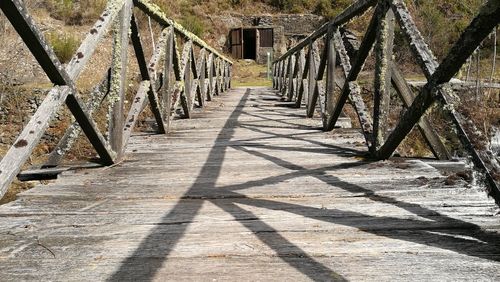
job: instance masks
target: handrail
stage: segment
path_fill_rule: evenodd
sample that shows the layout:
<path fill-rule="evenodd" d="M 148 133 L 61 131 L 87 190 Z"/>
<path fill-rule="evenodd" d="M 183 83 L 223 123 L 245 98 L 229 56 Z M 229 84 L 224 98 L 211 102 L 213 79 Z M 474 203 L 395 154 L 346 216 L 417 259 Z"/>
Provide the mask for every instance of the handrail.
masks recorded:
<path fill-rule="evenodd" d="M 355 17 L 360 15 L 367 11 L 369 8 L 374 6 L 378 1 L 376 0 L 361 0 L 356 2 L 350 6 L 345 10 L 338 15 L 332 20 L 324 24 L 300 42 L 290 49 L 284 54 L 274 61 L 275 63 L 281 61 L 305 47 L 310 43 L 321 37 L 327 33 L 329 28 L 333 26 L 340 26 L 350 21 Z"/>
<path fill-rule="evenodd" d="M 103 165 L 111 165 L 121 160 L 132 131 L 140 115 L 148 103 L 155 118 L 159 133 L 167 133 L 176 108 L 182 107 L 184 116 L 189 118 L 196 102 L 200 108 L 214 96 L 224 92 L 231 87 L 232 62 L 198 37 L 167 17 L 157 6 L 146 0 L 109 0 L 104 11 L 89 32 L 67 66 L 64 68 L 25 8 L 22 0 L 1 0 L 0 7 L 54 85 L 39 108 L 0 162 L 0 198 L 4 195 L 7 189 L 39 142 L 53 117 L 63 103 L 67 105 L 76 121 L 71 125 L 50 155 L 43 167 L 53 167 L 59 165 L 64 155 L 70 150 L 82 131 L 87 137 L 100 157 Z M 111 29 L 113 34 L 113 53 L 111 65 L 101 81 L 94 89 L 86 106 L 79 98 L 75 83 L 101 41 Z M 133 7 L 137 7 L 164 27 L 156 48 L 150 61 L 146 61 L 138 26 L 133 13 Z M 128 49 L 129 37 L 132 42 L 142 78 L 126 120 L 123 117 L 125 94 L 127 86 L 125 82 L 128 60 Z M 102 135 L 91 115 L 106 99 L 111 109 L 108 116 L 108 139 Z M 178 51 L 176 35 L 180 35 L 185 42 L 182 57 Z M 165 57 L 164 70 L 158 70 L 160 60 Z M 198 45 L 201 49 L 196 56 L 192 44 Z M 173 72 L 176 81 L 170 81 L 170 76 Z M 159 100 L 159 90 L 162 94 L 162 101 Z M 162 71 L 162 75 L 155 74 Z"/>
<path fill-rule="evenodd" d="M 456 127 L 457 136 L 465 150 L 469 153 L 476 169 L 485 176 L 488 192 L 500 206 L 500 189 L 492 175 L 498 172 L 499 163 L 486 151 L 472 142 L 468 134 L 478 132 L 477 128 L 454 109 L 454 95 L 449 82 L 475 50 L 500 22 L 500 2 L 496 0 L 487 1 L 440 65 L 417 28 L 403 0 L 383 0 L 377 1 L 359 0 L 331 21 L 327 23 L 290 49 L 273 63 L 273 86 L 289 101 L 294 101 L 297 108 L 305 104 L 307 116 L 312 118 L 318 103 L 323 120 L 323 127 L 326 132 L 333 129 L 348 99 L 357 115 L 369 151 L 374 159 L 388 159 L 416 124 L 436 158 L 447 159 L 452 157 L 425 115 L 427 109 L 437 102 L 441 103 L 441 110 Z M 394 41 L 394 30 L 396 21 L 409 44 L 411 52 L 428 80 L 416 96 L 397 65 L 392 61 Z M 373 46 L 376 59 L 374 81 L 373 106 L 371 114 L 363 101 L 357 79 Z M 372 18 L 363 39 L 359 43 L 342 26 L 374 5 Z M 395 89 L 407 110 L 401 116 L 395 129 L 391 132 L 387 129 L 391 86 Z M 335 72 L 336 64 L 342 67 L 342 75 Z M 325 40 L 322 51 L 318 46 L 318 40 Z M 336 84 L 341 88 L 340 93 L 335 93 Z"/>

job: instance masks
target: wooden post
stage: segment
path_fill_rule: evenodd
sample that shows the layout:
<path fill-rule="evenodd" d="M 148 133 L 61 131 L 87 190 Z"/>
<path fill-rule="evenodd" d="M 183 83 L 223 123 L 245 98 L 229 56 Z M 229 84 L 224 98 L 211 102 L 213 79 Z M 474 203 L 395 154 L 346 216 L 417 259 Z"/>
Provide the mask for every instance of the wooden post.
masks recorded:
<path fill-rule="evenodd" d="M 337 28 L 332 27 L 328 30 L 327 37 L 326 45 L 327 51 L 327 79 L 326 83 L 325 104 L 325 112 L 323 116 L 323 125 L 325 129 L 328 125 L 328 121 L 330 116 L 334 109 L 335 92 L 336 84 L 335 80 L 336 58 L 336 53 L 334 39 L 334 34 Z"/>
<path fill-rule="evenodd" d="M 288 74 L 288 85 L 286 95 L 287 98 L 286 99 L 288 102 L 292 101 L 293 93 L 294 95 L 293 79 L 295 71 L 295 63 L 296 65 L 295 58 L 295 54 L 291 55 L 289 61 L 288 60 L 289 65 Z"/>
<path fill-rule="evenodd" d="M 281 65 L 281 61 L 278 61 L 276 64 L 276 85 L 275 89 L 278 90 L 280 89 L 280 73 Z"/>
<path fill-rule="evenodd" d="M 49 156 L 47 160 L 42 167 L 46 168 L 51 167 L 55 167 L 59 165 L 63 158 L 66 153 L 70 151 L 73 145 L 80 136 L 82 130 L 80 126 L 76 120 L 70 126 L 65 133 L 56 146 L 52 151 Z M 110 87 L 109 82 L 110 74 L 111 70 L 109 69 L 106 73 L 104 77 L 101 81 L 92 91 L 90 95 L 90 99 L 87 105 L 88 113 L 91 116 L 96 109 L 102 104 L 102 102 L 108 94 Z"/>
<path fill-rule="evenodd" d="M 198 86 L 197 95 L 200 108 L 205 106 L 206 94 L 206 59 L 205 49 L 202 49 L 200 52 L 198 66 L 197 65 L 198 73 Z"/>
<path fill-rule="evenodd" d="M 282 91 L 285 86 L 286 68 L 286 59 L 282 61 L 281 62 L 280 75 L 279 80 L 280 78 L 280 86 L 279 90 Z"/>
<path fill-rule="evenodd" d="M 134 17 L 132 14 L 131 23 L 131 37 L 136 57 L 139 67 L 143 82 L 146 80 L 150 81 L 150 87 L 147 93 L 150 107 L 153 114 L 155 118 L 158 128 L 158 133 L 165 134 L 167 131 L 159 101 L 156 89 L 156 73 L 155 68 L 147 65 L 143 49 L 138 27 Z M 164 33 L 162 33 L 161 40 L 164 41 L 159 43 L 163 46 L 165 43 L 166 37 Z M 127 145 L 124 141 L 121 148 L 123 148 Z M 162 51 L 160 49 L 160 54 Z"/>
<path fill-rule="evenodd" d="M 298 79 L 297 78 L 299 74 L 299 54 L 297 53 L 298 54 L 293 54 L 293 70 L 289 84 L 290 84 L 290 88 L 288 92 L 287 102 L 292 102 L 295 95 L 298 91 L 297 83 Z"/>
<path fill-rule="evenodd" d="M 127 87 L 126 79 L 127 73 L 128 51 L 129 33 L 132 9 L 132 0 L 126 0 L 126 2 L 119 14 L 119 21 L 116 22 L 113 34 L 113 52 L 111 70 L 111 87 L 108 99 L 110 108 L 109 111 L 109 139 L 112 150 L 116 152 L 118 160 L 122 158 L 123 138 L 124 115 L 123 111 L 125 94 Z"/>
<path fill-rule="evenodd" d="M 208 57 L 208 65 L 207 63 L 208 71 L 208 90 L 207 101 L 211 101 L 214 94 L 214 80 L 213 76 L 214 70 L 214 54 L 212 53 L 210 53 Z"/>
<path fill-rule="evenodd" d="M 377 36 L 377 40 L 374 48 L 376 60 L 375 69 L 374 89 L 373 130 L 373 144 L 371 148 L 373 154 L 382 145 L 385 140 L 385 136 L 387 129 L 390 104 L 391 78 L 391 71 L 393 51 L 394 33 L 394 13 L 387 7 L 388 11 L 385 15 L 381 15 L 378 26 Z M 386 1 L 378 5 L 390 5 Z"/>
<path fill-rule="evenodd" d="M 372 137 L 372 120 L 361 95 L 359 86 L 356 81 L 348 82 L 347 78 L 351 72 L 351 61 L 356 60 L 355 58 L 351 59 L 348 54 L 339 31 L 337 30 L 334 35 L 334 40 L 335 48 L 339 57 L 341 66 L 344 74 L 344 82 L 342 86 L 343 91 L 347 86 L 349 93 L 348 98 L 356 112 L 365 140 L 367 147 L 370 149 Z M 333 130 L 332 123 L 333 116 L 330 114 L 326 130 Z M 340 99 L 340 96 L 334 106 L 337 107 Z"/>
<path fill-rule="evenodd" d="M 327 130 L 332 130 L 334 127 L 352 90 L 358 91 L 359 87 L 351 82 L 357 81 L 357 78 L 375 41 L 378 22 L 380 15 L 385 15 L 387 11 L 386 6 L 378 4 L 375 10 L 366 33 L 363 39 L 360 47 L 357 53 L 357 56 L 350 70 L 340 94 L 330 118 L 327 126 Z M 372 128 L 363 128 L 365 134 L 372 131 Z M 371 148 L 371 140 L 366 143 Z M 365 127 L 369 126 L 366 122 Z"/>
<path fill-rule="evenodd" d="M 319 56 L 318 45 L 315 40 L 310 46 L 311 50 L 310 51 L 309 67 L 308 90 L 308 94 L 306 112 L 306 116 L 310 118 L 314 116 L 315 109 L 317 104 L 319 94 L 318 79 L 320 60 Z"/>
<path fill-rule="evenodd" d="M 173 73 L 174 55 L 174 38 L 175 36 L 173 27 L 167 27 L 167 35 L 165 49 L 165 58 L 163 74 L 163 86 L 162 91 L 163 105 L 164 109 L 163 116 L 165 117 L 167 129 L 165 130 L 168 132 L 170 127 L 172 116 L 172 89 L 173 87 L 171 79 L 170 79 Z"/>
<path fill-rule="evenodd" d="M 181 94 L 181 105 L 182 105 L 185 117 L 190 118 L 190 111 L 192 102 L 191 101 L 191 88 L 192 84 L 191 67 L 191 61 L 192 43 L 193 42 L 189 41 L 185 43 L 184 48 L 182 53 L 182 57 L 181 70 L 184 83 L 184 90 Z"/>
<path fill-rule="evenodd" d="M 273 89 L 277 89 L 276 78 L 276 69 L 277 63 L 275 62 L 273 62 L 272 69 L 272 85 Z"/>
<path fill-rule="evenodd" d="M 295 103 L 295 107 L 300 109 L 302 101 L 304 93 L 304 78 L 307 77 L 306 70 L 307 72 L 306 63 L 306 57 L 304 49 L 301 49 L 299 52 L 298 64 L 297 85 L 296 90 L 297 88 L 297 93 Z"/>
<path fill-rule="evenodd" d="M 190 62 L 191 80 L 191 84 L 190 89 L 191 87 L 190 100 L 190 111 L 192 111 L 194 107 L 197 96 L 199 84 L 198 62 L 195 56 L 194 51 L 194 45 L 191 49 L 190 55 L 191 57 Z"/>
<path fill-rule="evenodd" d="M 228 88 L 231 89 L 232 89 L 232 65 L 228 63 Z"/>

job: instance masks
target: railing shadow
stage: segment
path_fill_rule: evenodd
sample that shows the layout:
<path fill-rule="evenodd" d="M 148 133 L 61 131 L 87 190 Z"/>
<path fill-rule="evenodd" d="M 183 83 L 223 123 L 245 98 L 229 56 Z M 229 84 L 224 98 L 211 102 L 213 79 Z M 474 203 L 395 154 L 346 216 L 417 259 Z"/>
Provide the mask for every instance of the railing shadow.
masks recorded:
<path fill-rule="evenodd" d="M 139 246 L 121 265 L 119 270 L 108 280 L 112 281 L 135 280 L 151 280 L 166 261 L 171 252 L 184 235 L 187 228 L 199 212 L 204 202 L 203 200 L 189 200 L 198 197 L 204 191 L 216 189 L 225 195 L 223 200 L 214 197 L 207 200 L 226 212 L 250 231 L 263 243 L 275 252 L 286 263 L 312 280 L 325 280 L 346 281 L 344 277 L 316 260 L 250 211 L 241 206 L 249 206 L 272 210 L 278 210 L 329 223 L 352 227 L 371 234 L 448 250 L 461 254 L 493 261 L 500 261 L 500 234 L 483 230 L 477 225 L 450 217 L 423 206 L 380 194 L 366 187 L 344 181 L 328 172 L 368 165 L 370 161 L 354 161 L 311 169 L 262 152 L 266 150 L 271 152 L 279 151 L 325 153 L 325 149 L 344 157 L 362 156 L 364 152 L 306 139 L 308 135 L 281 134 L 257 125 L 240 124 L 233 122 L 246 113 L 242 108 L 248 100 L 251 90 L 247 90 L 218 136 L 216 143 L 225 142 L 227 146 L 214 146 L 211 150 L 206 162 L 194 183 L 172 210 L 162 218 L 162 222 L 170 222 L 173 218 L 185 224 L 175 226 L 175 232 L 166 234 L 165 230 L 168 226 L 161 225 L 152 230 Z M 239 191 L 276 184 L 291 179 L 310 175 L 331 186 L 369 199 L 374 202 L 394 206 L 424 219 L 377 216 L 340 209 L 323 209 L 266 199 L 249 198 Z M 283 174 L 226 186 L 216 186 L 217 180 L 221 173 L 222 166 L 228 147 L 264 160 L 291 171 Z M 320 147 L 311 149 L 268 145 L 256 146 L 258 141 L 269 138 L 287 138 L 309 143 Z M 247 140 L 232 141 L 237 126 L 266 136 L 252 139 L 255 144 L 248 144 Z M 153 249 L 156 257 L 146 256 Z M 266 149 L 257 151 L 249 148 Z M 411 226 L 411 228 L 401 228 L 401 226 Z"/>
<path fill-rule="evenodd" d="M 167 236 L 164 230 L 165 226 L 161 225 L 152 230 L 150 234 L 146 237 L 132 254 L 123 262 L 118 270 L 110 277 L 109 281 L 127 281 L 138 280 L 145 281 L 152 280 L 164 263 L 168 260 L 168 256 L 185 233 L 189 222 L 193 221 L 205 201 L 181 199 L 170 212 L 162 218 L 162 222 L 169 222 L 169 219 L 182 217 L 183 225 L 176 225 L 176 232 Z M 302 250 L 276 232 L 271 236 L 256 235 L 263 243 L 275 250 L 277 254 L 282 254 L 281 258 L 290 265 L 314 281 L 320 277 L 327 277 L 336 281 L 345 281 L 344 278 L 309 256 Z M 194 183 L 182 197 L 189 198 L 197 195 L 200 190 L 216 188 L 216 182 L 219 176 L 228 146 L 213 146 L 205 163 L 213 165 L 203 167 Z M 240 100 L 238 105 L 229 118 L 226 124 L 217 137 L 216 142 L 228 142 L 233 136 L 235 131 L 234 122 L 242 113 L 241 108 L 246 102 L 250 94 L 249 88 Z M 216 204 L 221 208 L 230 213 L 235 210 L 251 215 L 251 213 L 241 209 L 233 204 L 226 205 Z M 286 246 L 288 250 L 293 249 L 293 253 L 299 256 L 291 257 L 286 255 L 280 246 Z M 147 252 L 154 250 L 155 258 L 144 256 Z M 265 227 L 271 228 L 262 221 L 258 220 L 258 224 Z M 209 183 L 205 181 L 198 185 L 200 179 L 210 179 Z M 214 168 L 213 163 L 220 163 Z M 250 226 L 243 224 L 252 231 Z M 191 212 L 186 213 L 187 209 Z"/>

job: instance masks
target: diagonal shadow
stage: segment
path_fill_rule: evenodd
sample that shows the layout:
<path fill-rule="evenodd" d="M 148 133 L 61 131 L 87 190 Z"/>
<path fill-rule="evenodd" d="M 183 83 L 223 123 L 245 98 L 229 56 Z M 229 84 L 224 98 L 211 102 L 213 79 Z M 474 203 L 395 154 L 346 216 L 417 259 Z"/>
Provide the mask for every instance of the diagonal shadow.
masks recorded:
<path fill-rule="evenodd" d="M 347 152 L 351 154 L 351 155 L 355 155 L 359 156 L 368 154 L 367 152 L 349 148 L 345 148 L 334 145 L 321 142 L 320 141 L 303 138 L 296 135 L 285 134 L 281 134 L 261 129 L 257 128 L 261 126 L 256 126 L 240 125 L 240 127 L 259 133 L 270 135 L 280 138 L 290 139 L 292 140 L 301 141 L 315 145 L 336 150 L 337 153 L 343 153 Z"/>
<path fill-rule="evenodd" d="M 257 238 L 275 251 L 278 257 L 314 281 L 349 281 L 338 274 L 330 270 L 329 268 L 318 262 L 304 251 L 285 238 L 275 229 L 274 229 L 263 221 L 258 219 L 256 215 L 251 212 L 244 209 L 229 201 L 221 201 L 211 200 L 211 202 L 226 212 L 232 215 L 234 219 L 240 223 L 255 234 Z M 255 219 L 251 221 L 245 220 L 240 220 L 243 218 Z"/>
<path fill-rule="evenodd" d="M 152 280 L 158 271 L 167 260 L 169 255 L 176 245 L 184 235 L 189 225 L 188 223 L 193 221 L 203 205 L 204 201 L 200 200 L 190 200 L 189 197 L 194 197 L 202 190 L 216 188 L 216 182 L 220 174 L 226 152 L 227 146 L 216 146 L 214 145 L 210 152 L 206 162 L 193 184 L 170 212 L 162 218 L 162 222 L 168 222 L 174 218 L 178 221 L 180 217 L 185 224 L 175 226 L 177 232 L 165 234 L 165 226 L 161 224 L 153 229 L 130 256 L 122 262 L 119 268 L 108 280 L 111 281 L 145 281 Z M 314 281 L 318 276 L 329 276 L 341 281 L 345 279 L 325 266 L 307 256 L 298 262 L 296 260 L 284 259 L 288 264 L 306 275 Z M 231 139 L 235 132 L 235 126 L 233 122 L 243 113 L 237 109 L 244 106 L 250 94 L 250 89 L 248 89 L 241 99 L 217 137 L 215 143 L 222 142 L 227 142 Z M 276 245 L 271 245 L 267 239 L 259 236 L 260 240 L 271 248 L 275 248 L 276 246 L 286 245 L 297 253 L 305 254 L 306 253 L 296 246 L 279 235 L 272 238 L 278 242 Z M 152 251 L 155 255 L 154 259 L 148 256 Z M 210 163 L 219 163 L 219 166 L 208 165 Z M 280 253 L 282 249 L 277 249 L 276 252 Z M 210 179 L 203 182 L 197 180 Z M 317 270 L 313 273 L 311 269 Z M 258 221 L 264 225 L 264 222 Z"/>
<path fill-rule="evenodd" d="M 312 176 L 328 184 L 334 182 L 337 187 L 352 193 L 361 193 L 370 200 L 396 206 L 420 217 L 428 219 L 430 221 L 390 217 L 377 217 L 355 212 L 332 209 L 327 211 L 320 209 L 270 200 L 247 198 L 243 195 L 235 192 L 230 197 L 233 202 L 273 210 L 282 210 L 302 216 L 328 222 L 357 228 L 362 231 L 385 237 L 407 241 L 454 251 L 458 253 L 495 261 L 500 261 L 500 234 L 483 230 L 477 225 L 450 217 L 429 209 L 417 204 L 400 201 L 394 198 L 377 194 L 373 191 L 355 184 L 346 182 L 336 177 L 325 174 L 334 167 L 325 167 L 317 169 L 308 169 L 273 156 L 241 147 L 233 147 L 233 148 L 267 160 L 287 169 L 296 171 L 280 177 L 280 180 L 302 176 Z M 253 181 L 252 183 L 219 187 L 219 189 L 232 190 L 250 188 L 267 185 L 278 179 L 266 178 L 259 181 Z M 366 162 L 359 162 L 336 167 L 335 169 L 354 167 L 358 165 L 366 164 Z M 402 230 L 400 226 L 413 226 L 407 230 Z"/>

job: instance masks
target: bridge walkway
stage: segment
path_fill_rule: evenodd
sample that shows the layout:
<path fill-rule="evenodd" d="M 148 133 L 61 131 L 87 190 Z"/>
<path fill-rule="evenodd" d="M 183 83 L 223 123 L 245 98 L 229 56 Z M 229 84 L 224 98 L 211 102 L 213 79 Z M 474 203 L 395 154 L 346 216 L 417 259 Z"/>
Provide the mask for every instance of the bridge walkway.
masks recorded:
<path fill-rule="evenodd" d="M 159 280 L 189 281 L 332 280 L 432 280 L 436 281 L 477 280 L 500 280 L 500 227 L 495 204 L 481 191 L 454 177 L 446 177 L 436 168 L 460 166 L 456 164 L 413 159 L 372 162 L 364 158 L 363 135 L 356 129 L 337 129 L 329 133 L 320 131 L 321 121 L 304 118 L 305 110 L 291 107 L 271 90 L 264 88 L 237 88 L 215 98 L 203 111 L 195 113 L 192 119 L 177 120 L 169 137 L 147 133 L 133 135 L 124 161 L 112 167 L 66 172 L 55 182 L 39 186 L 20 195 L 19 199 L 0 208 L 0 280 L 119 281 Z"/>

